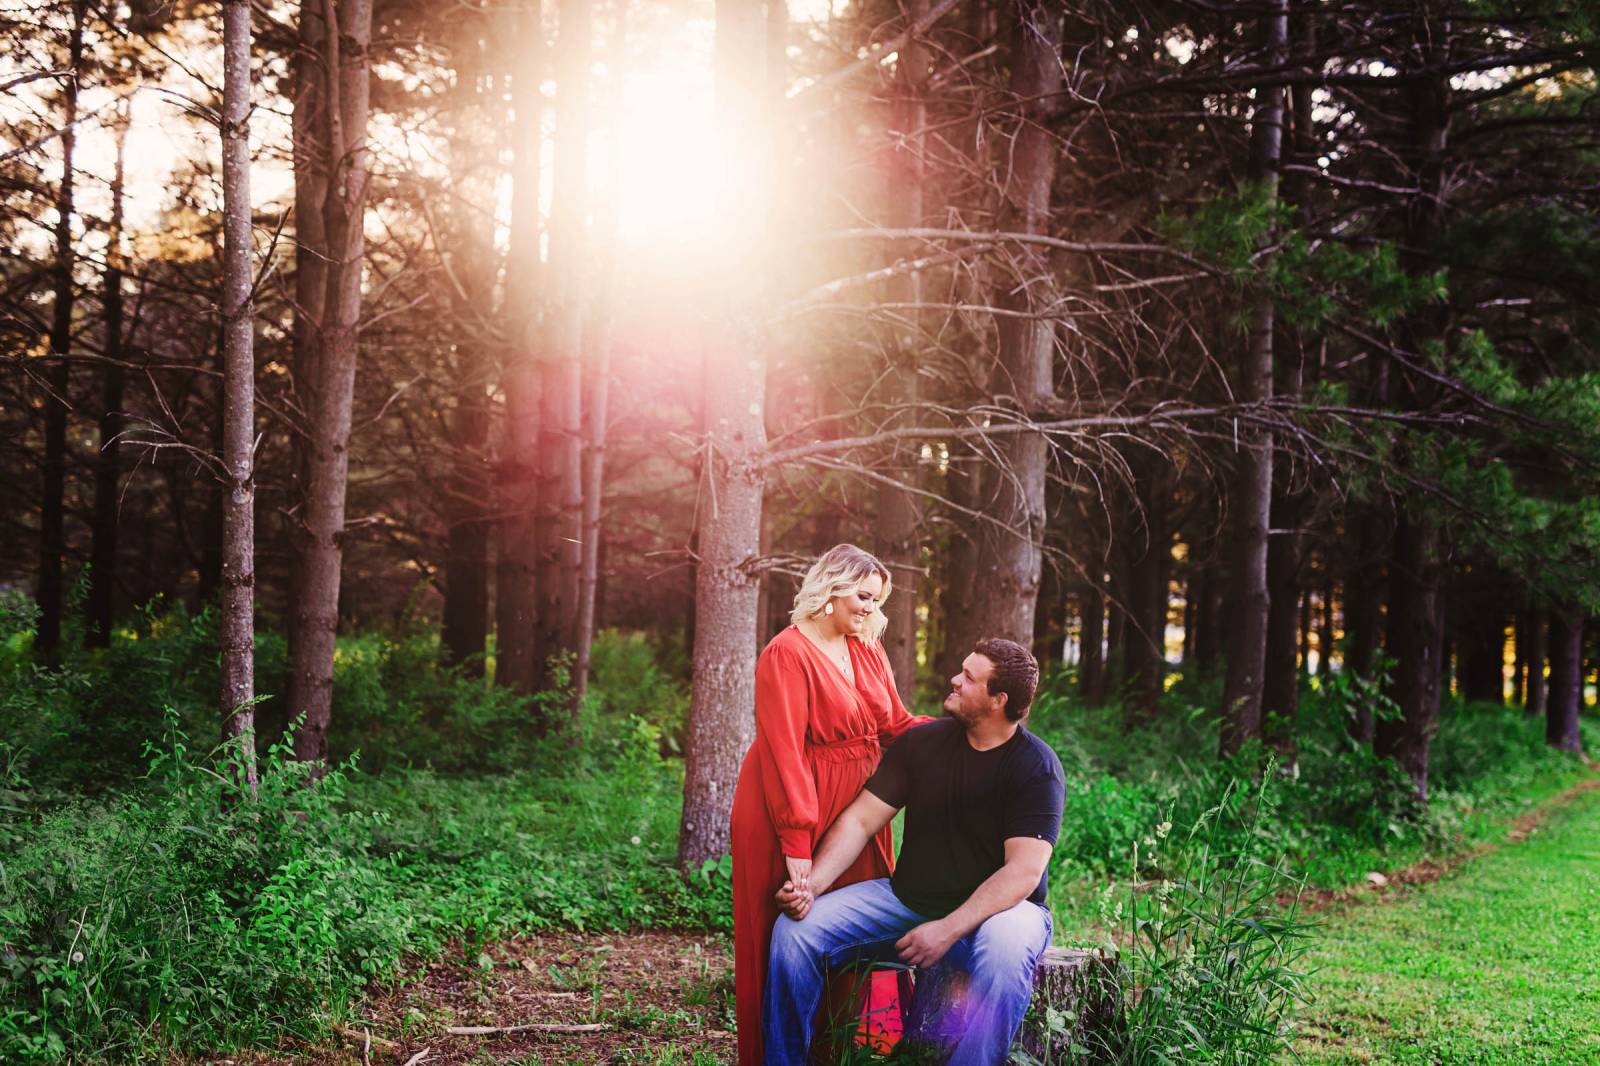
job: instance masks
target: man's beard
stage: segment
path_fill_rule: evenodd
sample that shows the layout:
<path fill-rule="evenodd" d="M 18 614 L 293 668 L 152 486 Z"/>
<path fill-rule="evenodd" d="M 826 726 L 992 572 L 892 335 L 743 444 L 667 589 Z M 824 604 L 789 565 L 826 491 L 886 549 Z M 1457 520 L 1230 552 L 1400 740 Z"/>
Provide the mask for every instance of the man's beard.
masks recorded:
<path fill-rule="evenodd" d="M 944 708 L 946 715 L 955 720 L 964 727 L 970 727 L 974 719 L 973 715 L 960 706 L 959 700 L 954 707 L 950 706 L 948 701 Z"/>

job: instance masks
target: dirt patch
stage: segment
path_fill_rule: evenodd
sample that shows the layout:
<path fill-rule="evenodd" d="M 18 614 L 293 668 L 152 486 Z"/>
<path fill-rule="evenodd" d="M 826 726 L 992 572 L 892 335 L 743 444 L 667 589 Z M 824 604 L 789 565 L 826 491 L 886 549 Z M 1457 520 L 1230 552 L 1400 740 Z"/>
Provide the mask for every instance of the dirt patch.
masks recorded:
<path fill-rule="evenodd" d="M 508 939 L 482 949 L 455 947 L 441 960 L 424 963 L 392 989 L 375 990 L 358 1019 L 343 1024 L 332 1047 L 285 1047 L 277 1051 L 190 1060 L 210 1066 L 277 1066 L 353 1066 L 449 1066 L 453 1064 L 683 1064 L 730 1061 L 735 1057 L 731 948 L 725 936 L 647 932 L 630 934 L 558 934 Z M 492 1028 L 502 1031 L 485 1034 L 451 1034 L 450 1028 Z"/>
<path fill-rule="evenodd" d="M 1314 912 L 1366 902 L 1397 898 L 1405 893 L 1397 890 L 1413 888 L 1437 881 L 1462 865 L 1509 844 L 1521 843 L 1553 813 L 1569 804 L 1582 794 L 1600 788 L 1600 776 L 1583 780 L 1545 803 L 1510 822 L 1504 843 L 1482 844 L 1443 859 L 1425 859 L 1392 873 L 1369 876 L 1368 882 L 1355 889 L 1321 889 L 1302 894 L 1299 898 L 1300 910 Z M 1585 760 L 1591 770 L 1600 768 L 1595 762 Z M 1292 901 L 1289 896 L 1279 901 L 1286 904 Z"/>

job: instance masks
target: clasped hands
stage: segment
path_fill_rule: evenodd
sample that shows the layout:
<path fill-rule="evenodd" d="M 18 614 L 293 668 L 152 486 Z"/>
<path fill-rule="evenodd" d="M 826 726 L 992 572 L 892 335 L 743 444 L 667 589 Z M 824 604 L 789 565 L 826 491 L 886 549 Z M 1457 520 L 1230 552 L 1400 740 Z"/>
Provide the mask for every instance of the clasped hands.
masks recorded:
<path fill-rule="evenodd" d="M 913 927 L 898 940 L 895 945 L 899 958 L 908 965 L 919 967 L 931 966 L 943 958 L 959 937 L 943 920 L 933 920 Z M 793 879 L 785 881 L 774 897 L 781 911 L 797 922 L 805 918 L 815 902 L 816 896 L 808 879 L 798 884 Z"/>

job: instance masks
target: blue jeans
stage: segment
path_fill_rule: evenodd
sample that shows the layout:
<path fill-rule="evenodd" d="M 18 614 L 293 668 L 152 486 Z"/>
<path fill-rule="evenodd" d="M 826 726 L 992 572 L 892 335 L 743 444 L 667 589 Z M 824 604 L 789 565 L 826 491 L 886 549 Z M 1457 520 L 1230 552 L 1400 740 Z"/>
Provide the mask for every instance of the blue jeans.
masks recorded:
<path fill-rule="evenodd" d="M 996 1066 L 1004 1061 L 1031 999 L 1034 968 L 1049 942 L 1052 920 L 1045 907 L 1026 901 L 987 919 L 978 929 L 957 941 L 942 960 L 920 975 L 909 1040 L 948 1048 L 950 1066 Z M 763 1014 L 764 1055 L 767 1066 L 805 1066 L 827 969 L 865 960 L 894 959 L 894 943 L 910 929 L 930 919 L 902 905 L 886 878 L 857 883 L 819 897 L 803 922 L 780 916 L 773 932 Z M 924 1004 L 925 989 L 938 988 L 938 1004 Z"/>

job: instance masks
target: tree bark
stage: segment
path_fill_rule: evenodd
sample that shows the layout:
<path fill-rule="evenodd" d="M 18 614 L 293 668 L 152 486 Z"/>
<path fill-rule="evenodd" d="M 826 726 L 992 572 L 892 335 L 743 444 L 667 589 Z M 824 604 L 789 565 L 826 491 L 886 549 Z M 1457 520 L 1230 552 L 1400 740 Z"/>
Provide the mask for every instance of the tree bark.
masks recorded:
<path fill-rule="evenodd" d="M 1522 609 L 1516 613 L 1513 624 L 1514 662 L 1511 682 L 1513 703 L 1526 707 L 1528 674 L 1528 645 L 1532 614 L 1528 609 Z"/>
<path fill-rule="evenodd" d="M 224 338 L 223 425 L 222 462 L 224 467 L 222 589 L 219 625 L 221 674 L 220 710 L 222 741 L 235 743 L 239 782 L 253 798 L 256 791 L 253 631 L 254 623 L 254 383 L 251 165 L 248 134 L 251 103 L 251 6 L 249 0 L 224 0 L 224 98 L 222 112 L 224 235 L 222 306 Z"/>
<path fill-rule="evenodd" d="M 1104 701 L 1104 679 L 1105 675 L 1104 638 L 1105 605 L 1103 593 L 1098 587 L 1089 584 L 1080 593 L 1081 628 L 1079 668 L 1079 684 L 1080 698 L 1089 706 L 1100 706 Z"/>
<path fill-rule="evenodd" d="M 1390 694 L 1400 711 L 1399 718 L 1376 723 L 1374 747 L 1376 755 L 1395 759 L 1411 780 L 1416 800 L 1427 801 L 1429 744 L 1436 727 L 1442 678 L 1443 624 L 1439 593 L 1442 568 L 1438 535 L 1428 527 L 1402 514 L 1397 524 L 1390 570 L 1391 582 L 1387 643 L 1396 662 Z"/>
<path fill-rule="evenodd" d="M 748 217 L 723 245 L 715 273 L 725 302 L 724 325 L 707 349 L 704 386 L 708 451 L 701 496 L 708 502 L 700 523 L 692 698 L 686 741 L 684 795 L 677 860 L 689 869 L 729 851 L 729 820 L 740 761 L 754 737 L 754 682 L 763 482 L 759 459 L 765 447 L 764 407 L 766 372 L 759 322 L 764 294 L 761 228 L 767 220 L 761 185 L 769 159 L 764 120 L 765 87 L 769 85 L 765 7 L 761 0 L 716 0 L 716 91 L 719 126 L 727 143 L 749 153 L 747 165 L 729 167 L 724 176 Z"/>
<path fill-rule="evenodd" d="M 1385 573 L 1384 546 L 1390 539 L 1387 529 L 1388 522 L 1373 505 L 1361 509 L 1355 564 L 1347 580 L 1345 670 L 1353 677 L 1373 682 L 1383 623 L 1387 584 L 1383 579 Z M 1357 744 L 1365 746 L 1373 741 L 1375 724 L 1371 706 L 1360 704 L 1350 724 L 1350 736 Z"/>
<path fill-rule="evenodd" d="M 936 582 L 940 629 L 940 648 L 935 667 L 938 681 L 942 682 L 960 672 L 962 663 L 976 641 L 984 635 L 977 627 L 973 608 L 980 555 L 979 540 L 982 535 L 975 520 L 959 512 L 952 525 L 944 551 L 934 553 L 940 567 L 940 579 Z M 981 507 L 987 478 L 984 461 L 977 453 L 964 451 L 952 455 L 947 475 L 945 494 L 959 509 L 976 510 Z"/>
<path fill-rule="evenodd" d="M 120 436 L 122 432 L 125 377 L 123 366 L 123 236 L 125 159 L 127 111 L 120 107 L 115 121 L 116 151 L 104 278 L 104 354 L 107 361 L 103 370 L 102 399 L 99 426 L 99 449 L 96 459 L 91 555 L 87 644 L 98 647 L 109 646 L 114 619 L 119 524 Z"/>
<path fill-rule="evenodd" d="M 1317 675 L 1322 678 L 1331 676 L 1335 652 L 1335 629 L 1334 612 L 1335 586 L 1330 562 L 1324 553 L 1322 562 L 1323 570 L 1323 580 L 1321 586 L 1321 602 L 1320 623 L 1318 631 L 1318 664 Z"/>
<path fill-rule="evenodd" d="M 1216 559 L 1207 559 L 1201 566 L 1198 581 L 1196 611 L 1196 632 L 1194 644 L 1195 664 L 1200 675 L 1208 677 L 1215 674 L 1222 651 L 1223 622 L 1221 617 L 1224 591 L 1226 584 L 1219 572 L 1219 567 Z"/>
<path fill-rule="evenodd" d="M 1312 621 L 1313 615 L 1312 592 L 1310 588 L 1301 589 L 1296 582 L 1298 612 L 1297 673 L 1302 677 L 1308 677 L 1310 672 L 1310 656 L 1312 648 Z M 1298 550 L 1296 553 L 1298 566 Z"/>
<path fill-rule="evenodd" d="M 503 376 L 506 409 L 499 475 L 500 502 L 499 551 L 496 580 L 496 684 L 525 695 L 536 691 L 536 657 L 539 460 L 539 367 L 535 357 L 535 312 L 542 275 L 539 201 L 541 130 L 540 58 L 543 54 L 542 4 L 537 3 L 517 17 L 516 34 L 524 60 L 512 73 L 513 143 L 512 202 L 504 312 L 508 349 Z M 534 727 L 542 732 L 548 724 L 539 720 Z"/>
<path fill-rule="evenodd" d="M 575 651 L 582 544 L 580 532 L 582 481 L 582 335 L 586 298 L 585 230 L 592 0 L 560 0 L 554 166 L 544 327 L 541 334 L 541 397 L 538 452 L 540 460 L 539 497 L 535 535 L 537 560 L 533 664 L 535 689 L 552 686 L 551 658 Z"/>
<path fill-rule="evenodd" d="M 489 612 L 489 554 L 492 523 L 487 515 L 494 492 L 487 455 L 492 417 L 489 387 L 494 363 L 487 339 L 494 319 L 495 258 L 493 213 L 476 203 L 452 209 L 455 256 L 449 289 L 462 334 L 450 422 L 450 484 L 444 487 L 442 506 L 446 527 L 441 643 L 446 664 L 479 677 L 484 676 Z M 464 126 L 473 119 L 494 124 L 505 118 L 498 93 L 502 82 L 483 62 L 485 22 L 464 18 L 455 49 L 460 113 L 467 118 L 456 129 L 451 149 L 459 158 L 460 181 L 485 169 L 498 173 Z M 492 181 L 465 185 L 468 195 L 492 196 Z"/>
<path fill-rule="evenodd" d="M 1280 531 L 1271 537 L 1268 554 L 1268 574 L 1269 603 L 1262 692 L 1263 738 L 1280 757 L 1284 768 L 1293 771 L 1297 760 L 1296 729 L 1304 631 L 1297 642 L 1296 609 L 1303 602 L 1298 594 L 1301 544 L 1299 535 L 1292 531 L 1300 521 L 1301 503 L 1287 491 L 1280 481 L 1273 509 L 1273 527 Z"/>
<path fill-rule="evenodd" d="M 1003 466 L 982 509 L 991 520 L 981 527 L 972 609 L 974 631 L 985 637 L 1004 637 L 1028 646 L 1033 636 L 1044 540 L 1047 440 L 1039 434 L 1016 434 L 993 446 Z M 1001 227 L 1014 233 L 1047 234 L 1050 228 L 1051 194 L 1060 147 L 1046 126 L 1047 112 L 1062 81 L 1061 47 L 1065 9 L 1050 0 L 1019 0 L 1015 7 L 1009 91 L 1018 109 L 1021 126 L 1003 157 Z M 996 401 L 1028 414 L 1041 410 L 1053 399 L 1055 321 L 1037 314 L 1053 302 L 1052 272 L 1044 249 L 1026 244 L 1014 252 L 1014 262 L 993 297 L 996 306 L 1017 313 L 997 316 L 998 353 L 991 386 Z"/>
<path fill-rule="evenodd" d="M 1504 650 L 1505 632 L 1504 617 L 1497 611 L 1483 603 L 1471 604 L 1468 616 L 1463 619 L 1459 648 L 1462 661 L 1460 675 L 1462 694 L 1465 700 L 1498 704 L 1504 704 Z"/>
<path fill-rule="evenodd" d="M 1583 640 L 1584 616 L 1580 610 L 1567 606 L 1552 611 L 1550 629 L 1550 658 L 1551 668 L 1546 721 L 1546 740 L 1549 745 L 1558 749 L 1576 753 L 1582 751 L 1579 717 L 1583 702 Z"/>
<path fill-rule="evenodd" d="M 69 367 L 75 294 L 72 225 L 74 210 L 74 154 L 78 116 L 78 76 L 82 63 L 86 2 L 75 0 L 68 46 L 68 75 L 63 81 L 62 169 L 55 202 L 57 216 L 54 232 L 54 285 L 49 346 L 54 359 L 45 376 L 47 387 L 43 403 L 45 428 L 40 523 L 40 570 L 36 596 L 40 611 L 34 651 L 51 667 L 59 666 L 64 604 L 65 492 L 67 453 L 68 396 L 71 380 Z"/>
<path fill-rule="evenodd" d="M 295 274 L 294 279 L 292 401 L 296 423 L 293 450 L 292 516 L 287 539 L 293 550 L 289 575 L 290 618 L 286 637 L 289 663 L 300 661 L 303 630 L 295 614 L 304 597 L 305 569 L 300 563 L 312 463 L 311 427 L 315 419 L 319 369 L 319 334 L 326 304 L 328 243 L 322 204 L 327 200 L 330 176 L 327 161 L 327 80 L 322 47 L 326 34 L 319 0 L 301 0 L 293 64 L 294 98 L 291 119 L 294 184 Z M 291 702 L 274 709 L 287 729 L 296 712 Z"/>
<path fill-rule="evenodd" d="M 372 0 L 304 0 L 301 17 L 318 20 L 323 36 L 316 54 L 321 62 L 320 127 L 323 136 L 315 162 L 324 176 L 317 180 L 324 194 L 320 207 L 326 254 L 322 313 L 312 340 L 314 359 L 303 536 L 295 562 L 299 570 L 292 623 L 297 630 L 289 686 L 288 706 L 301 720 L 295 735 L 295 757 L 320 766 L 326 762 L 331 709 L 333 663 L 338 625 L 342 549 L 361 306 L 364 247 L 363 221 L 368 171 L 366 140 L 369 95 Z"/>
<path fill-rule="evenodd" d="M 489 598 L 489 545 L 491 525 L 483 511 L 492 489 L 484 461 L 490 423 L 489 401 L 482 378 L 471 371 L 481 367 L 480 356 L 468 356 L 467 382 L 457 393 L 452 422 L 454 484 L 447 489 L 446 513 L 448 522 L 445 561 L 442 643 L 447 664 L 482 677 L 487 637 Z"/>
<path fill-rule="evenodd" d="M 887 625 L 882 638 L 902 700 L 909 705 L 916 692 L 917 613 L 923 564 L 922 547 L 923 514 L 919 497 L 910 488 L 885 490 L 878 524 L 886 563 L 891 571 L 894 603 L 887 613 Z M 923 223 L 925 106 L 921 90 L 928 63 L 927 47 L 915 39 L 903 49 L 896 63 L 894 122 L 897 129 L 890 149 L 885 194 L 889 208 L 889 224 L 897 229 L 919 226 Z M 921 342 L 917 311 L 909 310 L 892 314 L 887 330 L 890 365 L 887 387 L 890 403 L 900 409 L 885 424 L 887 429 L 910 424 L 919 397 L 917 365 Z M 922 273 L 908 271 L 890 278 L 885 295 L 889 303 L 914 307 L 922 301 Z M 920 444 L 913 442 L 892 447 L 884 459 L 899 479 L 915 484 L 920 472 Z M 914 24 L 927 12 L 927 0 L 910 0 L 903 9 L 907 22 Z"/>
<path fill-rule="evenodd" d="M 620 124 L 612 123 L 608 183 L 612 195 L 603 230 L 595 244 L 602 265 L 591 303 L 593 314 L 585 334 L 586 353 L 584 394 L 582 404 L 581 559 L 577 606 L 574 699 L 575 710 L 587 694 L 600 585 L 603 498 L 611 357 L 617 308 L 612 285 L 616 264 L 615 258 L 617 211 L 614 201 L 624 169 Z M 613 32 L 613 50 L 624 55 L 627 34 L 626 5 L 618 7 Z M 621 71 L 612 70 L 614 91 L 613 114 L 620 114 L 622 104 Z"/>
<path fill-rule="evenodd" d="M 1409 500 L 1399 500 L 1393 552 L 1391 556 L 1388 647 L 1395 661 L 1392 695 L 1400 713 L 1398 719 L 1378 724 L 1374 748 L 1376 754 L 1395 758 L 1411 779 L 1417 801 L 1427 802 L 1428 748 L 1439 714 L 1445 636 L 1440 588 L 1447 551 L 1443 536 Z M 1439 236 L 1445 201 L 1445 153 L 1448 141 L 1449 81 L 1430 67 L 1441 55 L 1436 30 L 1425 11 L 1413 14 L 1414 54 L 1422 66 L 1409 72 L 1403 96 L 1410 125 L 1406 153 L 1418 190 L 1408 205 L 1402 262 L 1408 271 L 1420 273 L 1431 265 L 1429 256 Z M 1429 344 L 1447 340 L 1449 335 L 1443 307 L 1428 307 L 1401 320 L 1399 335 L 1408 351 L 1426 351 Z M 1400 378 L 1404 409 L 1426 410 L 1437 386 L 1414 373 Z"/>
<path fill-rule="evenodd" d="M 1171 560 L 1171 539 L 1167 514 L 1170 501 L 1170 469 L 1162 459 L 1153 459 L 1141 449 L 1141 454 L 1131 460 L 1143 529 L 1130 529 L 1129 543 L 1140 547 L 1130 549 L 1126 567 L 1128 608 L 1123 656 L 1125 672 L 1125 713 L 1129 725 L 1152 720 L 1158 711 L 1165 673 L 1165 640 Z"/>
<path fill-rule="evenodd" d="M 1547 628 L 1545 612 L 1536 609 L 1529 612 L 1526 697 L 1524 707 L 1529 715 L 1545 715 L 1548 701 L 1548 688 L 1546 674 L 1546 663 L 1549 656 L 1550 633 Z"/>
<path fill-rule="evenodd" d="M 1107 636 L 1105 662 L 1101 688 L 1103 702 L 1117 698 L 1121 693 L 1126 675 L 1127 644 L 1129 637 L 1128 608 L 1126 597 L 1127 584 L 1124 567 L 1113 560 L 1107 592 Z"/>
<path fill-rule="evenodd" d="M 1262 705 L 1269 605 L 1267 567 L 1273 476 L 1273 440 L 1270 431 L 1255 429 L 1243 433 L 1237 483 L 1239 535 L 1231 598 L 1236 640 L 1228 658 L 1224 684 L 1220 749 L 1225 756 L 1261 735 Z M 1285 117 L 1285 90 L 1280 86 L 1260 86 L 1252 119 L 1250 181 L 1269 202 L 1276 199 Z M 1254 296 L 1247 349 L 1237 392 L 1243 402 L 1266 401 L 1273 395 L 1273 351 L 1275 310 L 1270 294 L 1262 290 Z M 1269 66 L 1288 61 L 1288 0 L 1271 0 L 1263 17 L 1264 61 Z"/>
<path fill-rule="evenodd" d="M 1042 668 L 1051 664 L 1058 666 L 1062 664 L 1067 620 L 1067 597 L 1060 567 L 1053 562 L 1048 562 L 1042 567 L 1039 602 L 1035 620 L 1036 627 L 1031 644 L 1035 656 Z"/>

